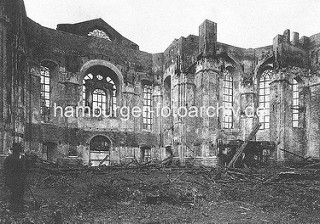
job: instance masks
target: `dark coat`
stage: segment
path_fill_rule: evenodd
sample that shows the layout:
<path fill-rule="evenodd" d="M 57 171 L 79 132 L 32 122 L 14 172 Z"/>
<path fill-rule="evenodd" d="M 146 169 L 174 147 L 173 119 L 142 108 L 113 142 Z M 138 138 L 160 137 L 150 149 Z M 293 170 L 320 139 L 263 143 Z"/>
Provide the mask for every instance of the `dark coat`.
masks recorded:
<path fill-rule="evenodd" d="M 24 186 L 26 182 L 27 169 L 26 166 L 26 161 L 25 157 L 18 154 L 12 154 L 5 159 L 4 164 L 4 172 L 5 182 L 6 186 L 10 189 L 19 188 Z"/>

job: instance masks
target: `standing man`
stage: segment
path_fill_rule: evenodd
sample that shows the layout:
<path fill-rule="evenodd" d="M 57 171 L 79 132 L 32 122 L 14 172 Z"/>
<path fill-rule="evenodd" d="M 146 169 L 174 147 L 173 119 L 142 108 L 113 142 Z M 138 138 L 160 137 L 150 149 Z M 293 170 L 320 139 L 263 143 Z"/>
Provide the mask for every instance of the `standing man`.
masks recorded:
<path fill-rule="evenodd" d="M 13 143 L 12 149 L 12 154 L 5 159 L 4 164 L 4 169 L 5 185 L 9 188 L 10 192 L 10 209 L 15 212 L 19 212 L 23 211 L 24 200 L 23 199 L 26 181 L 26 174 L 27 174 L 25 157 L 20 154 L 24 151 L 21 143 Z"/>

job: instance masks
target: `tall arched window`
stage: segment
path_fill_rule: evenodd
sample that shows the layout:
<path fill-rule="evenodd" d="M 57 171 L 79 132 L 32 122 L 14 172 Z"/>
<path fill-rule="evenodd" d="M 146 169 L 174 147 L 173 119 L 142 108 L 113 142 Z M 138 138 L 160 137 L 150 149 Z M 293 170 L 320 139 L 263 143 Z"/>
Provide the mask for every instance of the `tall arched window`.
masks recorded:
<path fill-rule="evenodd" d="M 293 127 L 298 127 L 299 125 L 299 92 L 299 83 L 294 79 L 293 78 L 292 93 L 292 118 L 293 124 L 292 122 Z"/>
<path fill-rule="evenodd" d="M 225 71 L 223 75 L 223 118 L 222 127 L 227 129 L 231 129 L 233 126 L 233 115 L 232 111 L 233 103 L 233 79 L 232 75 L 229 71 Z"/>
<path fill-rule="evenodd" d="M 259 87 L 259 105 L 260 113 L 259 120 L 262 125 L 261 125 L 260 129 L 269 129 L 270 123 L 270 86 L 271 78 L 273 71 L 269 69 L 263 72 L 260 78 Z"/>
<path fill-rule="evenodd" d="M 86 75 L 83 80 L 82 94 L 83 100 L 83 106 L 88 106 L 92 108 L 95 107 L 99 107 L 102 109 L 102 113 L 111 116 L 115 116 L 116 103 L 117 93 L 117 86 L 115 82 L 114 77 L 110 76 L 108 72 L 102 72 L 101 68 L 94 70 Z"/>
<path fill-rule="evenodd" d="M 50 70 L 48 67 L 42 66 L 41 66 L 40 70 L 41 80 L 40 79 L 41 86 L 41 120 L 45 122 L 49 120 L 50 116 L 50 102 L 51 98 L 50 79 Z"/>
<path fill-rule="evenodd" d="M 151 114 L 152 106 L 152 86 L 149 84 L 144 84 L 143 87 L 143 129 L 146 130 L 151 130 L 152 128 L 152 112 Z"/>

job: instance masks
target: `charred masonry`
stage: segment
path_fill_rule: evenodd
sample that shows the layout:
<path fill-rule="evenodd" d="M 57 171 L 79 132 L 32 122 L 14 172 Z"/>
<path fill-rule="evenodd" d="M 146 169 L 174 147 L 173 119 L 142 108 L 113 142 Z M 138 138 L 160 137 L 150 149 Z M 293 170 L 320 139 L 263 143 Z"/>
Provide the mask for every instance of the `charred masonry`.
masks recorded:
<path fill-rule="evenodd" d="M 285 30 L 283 34 L 275 37 L 272 45 L 254 49 L 245 49 L 217 42 L 217 24 L 207 20 L 199 26 L 199 36 L 191 35 L 174 40 L 164 52 L 155 54 L 140 51 L 138 45 L 123 36 L 101 19 L 97 19 L 74 24 L 59 24 L 55 30 L 41 26 L 26 16 L 23 0 L 6 0 L 0 2 L 0 149 L 1 162 L 8 152 L 14 141 L 24 142 L 25 151 L 33 151 L 49 160 L 56 161 L 66 157 L 78 158 L 85 164 L 97 164 L 108 155 L 107 165 L 130 162 L 134 157 L 143 160 L 161 160 L 172 154 L 183 164 L 192 160 L 196 164 L 215 166 L 219 142 L 225 144 L 232 140 L 243 139 L 249 135 L 257 121 L 255 117 L 248 116 L 243 112 L 248 105 L 263 106 L 269 110 L 259 118 L 262 125 L 256 136 L 257 141 L 273 142 L 276 148 L 269 156 L 276 161 L 282 161 L 294 158 L 279 149 L 284 149 L 305 156 L 319 157 L 320 148 L 320 33 L 309 37 L 301 36 L 295 31 L 290 39 L 290 30 Z M 110 110 L 116 106 L 139 106 L 143 108 L 151 108 L 155 105 L 172 108 L 182 106 L 216 106 L 217 103 L 233 107 L 235 111 L 239 110 L 239 116 L 234 116 L 228 112 L 220 112 L 216 117 L 157 117 L 145 112 L 141 117 L 124 120 L 116 116 L 108 118 L 70 118 L 53 116 L 53 103 L 61 107 L 83 105 L 91 107 L 95 104 Z"/>

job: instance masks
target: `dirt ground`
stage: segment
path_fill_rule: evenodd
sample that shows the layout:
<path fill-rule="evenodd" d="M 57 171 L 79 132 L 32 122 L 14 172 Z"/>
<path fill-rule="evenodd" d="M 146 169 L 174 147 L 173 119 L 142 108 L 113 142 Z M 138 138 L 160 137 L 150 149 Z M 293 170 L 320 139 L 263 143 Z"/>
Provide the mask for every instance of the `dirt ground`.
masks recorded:
<path fill-rule="evenodd" d="M 237 171 L 228 174 L 220 179 L 217 178 L 215 170 L 206 168 L 185 169 L 183 168 L 139 169 L 103 168 L 102 170 L 84 169 L 54 172 L 49 172 L 39 168 L 32 170 L 28 177 L 29 184 L 41 206 L 39 210 L 35 210 L 34 203 L 29 190 L 25 194 L 25 213 L 13 214 L 8 210 L 8 191 L 4 186 L 2 177 L 0 184 L 0 223 L 56 223 L 60 212 L 63 223 L 320 223 L 320 179 L 316 176 L 298 179 L 289 177 L 281 178 L 277 174 L 281 171 L 292 170 L 287 167 L 265 167 L 258 170 L 241 173 Z"/>

